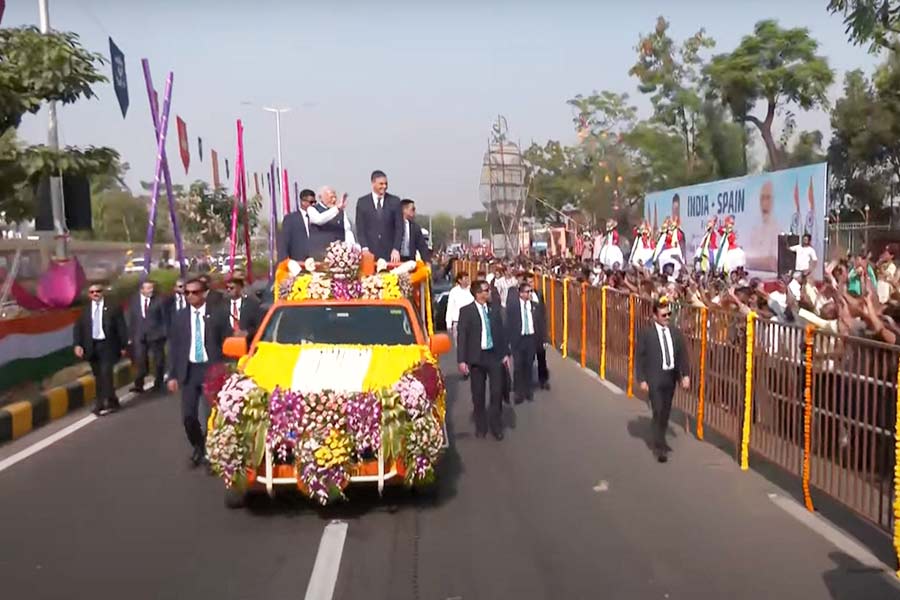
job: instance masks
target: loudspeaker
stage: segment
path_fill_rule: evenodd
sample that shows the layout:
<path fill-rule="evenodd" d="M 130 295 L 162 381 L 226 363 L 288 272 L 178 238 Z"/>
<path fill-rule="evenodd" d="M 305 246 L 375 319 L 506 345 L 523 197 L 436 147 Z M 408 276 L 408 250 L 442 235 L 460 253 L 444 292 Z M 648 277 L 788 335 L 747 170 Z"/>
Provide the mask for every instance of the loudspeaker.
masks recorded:
<path fill-rule="evenodd" d="M 63 177 L 62 186 L 65 211 L 66 226 L 70 230 L 92 230 L 91 197 L 90 182 L 88 176 L 70 175 Z M 35 230 L 40 231 L 54 231 L 50 193 L 49 178 L 42 178 L 36 187 L 35 192 L 36 205 Z"/>
<path fill-rule="evenodd" d="M 780 234 L 778 238 L 777 255 L 778 277 L 786 273 L 793 272 L 796 264 L 796 253 L 790 250 L 791 247 L 800 243 L 799 235 L 793 234 Z"/>

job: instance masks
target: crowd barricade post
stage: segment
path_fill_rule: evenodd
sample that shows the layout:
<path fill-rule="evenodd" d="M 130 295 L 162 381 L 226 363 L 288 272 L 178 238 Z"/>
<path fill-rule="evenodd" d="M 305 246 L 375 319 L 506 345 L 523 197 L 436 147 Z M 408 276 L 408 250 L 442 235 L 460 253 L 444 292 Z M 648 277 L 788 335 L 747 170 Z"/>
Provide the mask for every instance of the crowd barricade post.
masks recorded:
<path fill-rule="evenodd" d="M 555 323 L 557 310 L 556 311 L 555 292 L 555 279 L 551 279 L 549 284 L 550 294 L 548 303 L 550 310 L 549 318 L 550 322 L 550 333 L 551 343 L 555 349 L 556 347 L 556 327 Z"/>
<path fill-rule="evenodd" d="M 581 283 L 581 367 L 582 369 L 587 366 L 587 296 L 588 286 L 586 280 Z"/>
<path fill-rule="evenodd" d="M 699 310 L 698 323 L 700 344 L 698 366 L 698 394 L 696 414 L 696 434 L 698 439 L 704 440 L 704 418 L 706 383 L 706 358 L 707 344 L 708 322 L 708 309 L 704 307 Z"/>
<path fill-rule="evenodd" d="M 900 523 L 900 357 L 895 364 L 897 371 L 897 376 L 895 380 L 895 389 L 894 408 L 895 412 L 894 427 L 894 448 L 893 491 L 892 521 L 893 523 L 893 545 L 898 561 L 900 565 Z M 900 578 L 900 569 L 896 573 Z"/>
<path fill-rule="evenodd" d="M 565 277 L 562 281 L 562 339 L 560 347 L 563 359 L 568 357 L 568 317 L 569 313 L 568 306 L 568 287 L 569 278 Z"/>
<path fill-rule="evenodd" d="M 635 297 L 629 294 L 628 299 L 629 316 L 628 335 L 628 353 L 627 376 L 627 396 L 630 398 L 634 396 L 634 368 L 635 346 Z"/>
<path fill-rule="evenodd" d="M 607 340 L 607 286 L 603 286 L 601 292 L 601 308 L 600 331 L 600 349 L 599 372 L 601 379 L 606 380 L 606 362 Z"/>
<path fill-rule="evenodd" d="M 811 452 L 812 426 L 813 403 L 812 396 L 813 366 L 813 347 L 815 332 L 814 326 L 808 324 L 805 330 L 805 366 L 804 389 L 803 448 L 802 487 L 805 505 L 808 511 L 813 512 L 814 508 L 811 497 L 810 488 L 810 480 L 811 472 L 810 468 Z"/>
<path fill-rule="evenodd" d="M 752 311 L 747 314 L 746 321 L 746 345 L 744 397 L 740 460 L 740 470 L 749 470 L 749 450 L 752 418 L 753 362 L 754 325 L 756 314 Z"/>

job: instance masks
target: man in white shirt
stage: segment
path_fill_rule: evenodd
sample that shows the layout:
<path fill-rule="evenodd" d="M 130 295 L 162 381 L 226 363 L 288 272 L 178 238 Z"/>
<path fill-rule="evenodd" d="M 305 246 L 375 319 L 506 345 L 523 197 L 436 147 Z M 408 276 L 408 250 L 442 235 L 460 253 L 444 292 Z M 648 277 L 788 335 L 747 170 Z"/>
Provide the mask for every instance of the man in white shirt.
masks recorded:
<path fill-rule="evenodd" d="M 351 244 L 355 244 L 355 240 L 352 230 L 352 226 L 344 211 L 347 201 L 347 193 L 339 201 L 335 192 L 330 186 L 322 186 L 318 194 L 318 202 L 306 210 L 309 222 L 310 255 L 317 258 L 323 258 L 329 244 L 333 242 L 342 240 Z"/>
<path fill-rule="evenodd" d="M 470 289 L 471 281 L 468 273 L 460 272 L 455 279 L 456 284 L 449 293 L 448 298 L 446 314 L 446 327 L 455 342 L 457 338 L 457 324 L 459 320 L 459 312 L 461 308 L 473 302 L 474 298 L 471 293 Z"/>
<path fill-rule="evenodd" d="M 790 247 L 790 250 L 795 253 L 795 271 L 797 271 L 809 274 L 814 270 L 817 265 L 818 259 L 815 249 L 811 245 L 811 235 L 805 233 L 802 237 L 801 244 Z"/>

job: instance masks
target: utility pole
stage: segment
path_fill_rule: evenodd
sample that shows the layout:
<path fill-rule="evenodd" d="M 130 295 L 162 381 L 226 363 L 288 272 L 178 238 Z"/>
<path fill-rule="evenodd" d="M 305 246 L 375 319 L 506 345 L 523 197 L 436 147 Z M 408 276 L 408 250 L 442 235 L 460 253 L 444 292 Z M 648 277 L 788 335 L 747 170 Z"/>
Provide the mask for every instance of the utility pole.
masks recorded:
<path fill-rule="evenodd" d="M 65 210 L 63 202 L 60 177 L 50 176 L 49 182 L 52 216 L 54 225 L 55 253 L 57 259 L 67 259 L 67 239 L 68 233 L 65 220 Z M 51 150 L 58 151 L 59 148 L 56 101 L 50 101 L 48 107 L 48 145 Z M 41 34 L 50 34 L 50 26 L 48 0 L 38 0 L 40 20 L 40 26 Z"/>
<path fill-rule="evenodd" d="M 274 113 L 276 117 L 276 135 L 277 151 L 278 169 L 279 177 L 283 178 L 284 169 L 283 167 L 282 148 L 280 124 L 280 115 L 285 112 L 289 112 L 290 108 L 285 108 L 263 107 L 263 110 Z M 285 215 L 290 211 L 289 190 L 283 189 L 283 200 L 285 207 Z M 280 179 L 275 188 L 283 187 Z"/>

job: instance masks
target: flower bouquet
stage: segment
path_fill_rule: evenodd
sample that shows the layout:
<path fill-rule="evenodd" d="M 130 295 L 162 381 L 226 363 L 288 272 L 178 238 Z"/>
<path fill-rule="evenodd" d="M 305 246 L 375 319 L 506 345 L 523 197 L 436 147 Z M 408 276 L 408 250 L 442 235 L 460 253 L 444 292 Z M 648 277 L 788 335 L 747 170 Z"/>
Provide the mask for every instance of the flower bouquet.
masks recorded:
<path fill-rule="evenodd" d="M 362 251 L 357 245 L 341 241 L 334 241 L 327 248 L 324 261 L 330 272 L 335 279 L 355 279 L 358 272 L 362 256 Z"/>

